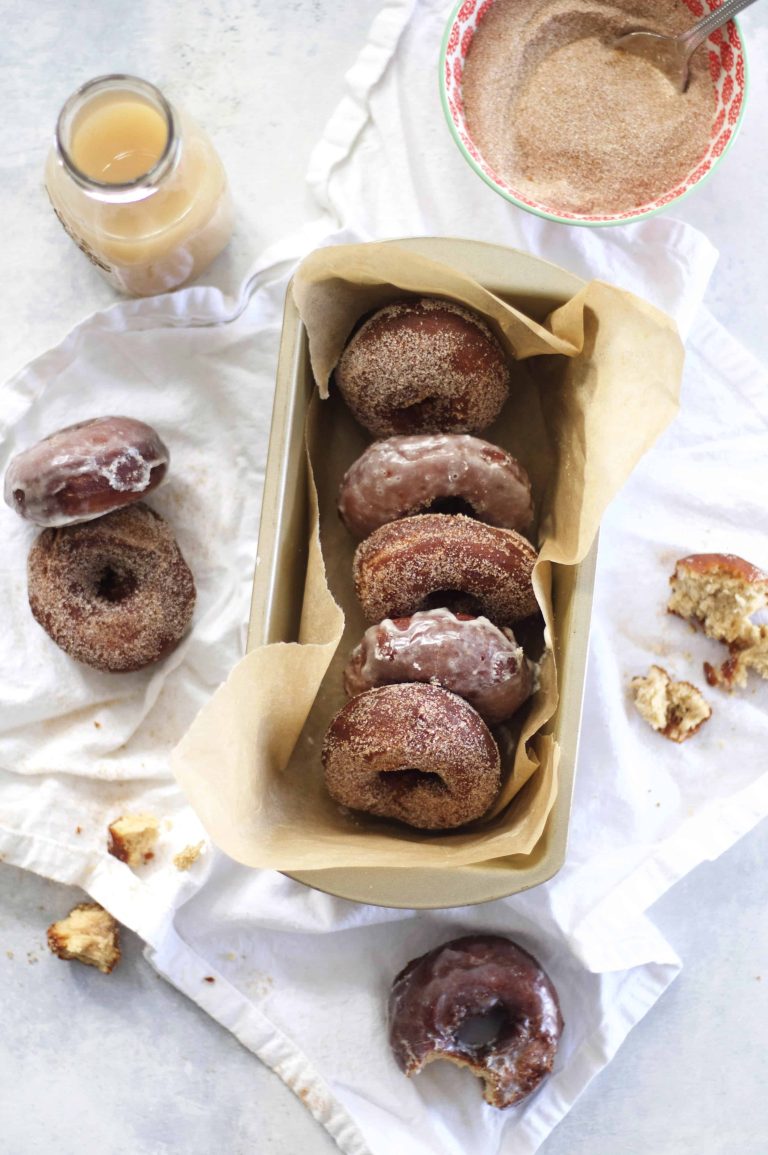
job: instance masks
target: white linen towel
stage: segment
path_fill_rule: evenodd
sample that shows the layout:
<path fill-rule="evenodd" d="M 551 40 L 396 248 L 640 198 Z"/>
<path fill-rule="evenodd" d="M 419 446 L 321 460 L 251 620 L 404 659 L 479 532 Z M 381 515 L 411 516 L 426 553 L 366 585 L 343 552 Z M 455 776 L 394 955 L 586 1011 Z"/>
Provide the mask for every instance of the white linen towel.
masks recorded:
<path fill-rule="evenodd" d="M 65 423 L 112 410 L 134 414 L 157 426 L 172 447 L 171 473 L 151 503 L 170 520 L 196 576 L 200 595 L 193 631 L 177 652 L 154 671 L 115 679 L 74 665 L 52 645 L 27 613 L 24 568 L 34 531 L 5 508 L 0 514 L 6 544 L 0 564 L 0 613 L 6 645 L 0 660 L 0 848 L 8 861 L 85 889 L 144 938 L 152 964 L 276 1070 L 349 1155 L 458 1155 L 467 1151 L 531 1155 L 674 977 L 680 962 L 642 912 L 695 864 L 719 854 L 768 811 L 768 778 L 745 754 L 768 735 L 765 684 L 732 698 L 716 694 L 714 717 L 691 744 L 678 748 L 651 733 L 628 704 L 627 680 L 656 661 L 695 681 L 711 645 L 665 614 L 666 579 L 676 557 L 693 550 L 729 549 L 765 566 L 766 515 L 754 498 L 755 473 L 768 441 L 767 381 L 762 371 L 699 305 L 716 255 L 700 233 L 666 218 L 600 233 L 555 226 L 518 212 L 494 196 L 464 165 L 443 124 L 436 89 L 436 55 L 448 6 L 432 2 L 386 4 L 349 79 L 349 92 L 314 156 L 310 181 L 330 218 L 266 256 L 234 306 L 213 289 L 192 288 L 160 299 L 121 304 L 87 321 L 3 387 L 0 423 L 0 471 L 17 449 Z M 286 265 L 318 243 L 420 233 L 461 235 L 521 246 L 586 276 L 599 276 L 643 294 L 672 313 L 689 339 L 682 415 L 644 460 L 606 515 L 602 531 L 586 701 L 568 864 L 551 883 L 514 898 L 474 908 L 417 914 L 356 905 L 309 890 L 275 873 L 247 871 L 210 847 L 186 875 L 172 867 L 172 854 L 205 836 L 167 771 L 168 753 L 197 709 L 243 652 Z M 510 934 L 541 959 L 560 991 L 567 1026 L 554 1075 L 528 1103 L 504 1113 L 485 1106 L 473 1078 L 441 1063 L 408 1083 L 388 1055 L 384 1014 L 387 986 L 406 961 L 446 939 L 476 928 Z M 142 808 L 166 817 L 156 860 L 137 874 L 105 853 L 105 824 L 123 810 Z"/>

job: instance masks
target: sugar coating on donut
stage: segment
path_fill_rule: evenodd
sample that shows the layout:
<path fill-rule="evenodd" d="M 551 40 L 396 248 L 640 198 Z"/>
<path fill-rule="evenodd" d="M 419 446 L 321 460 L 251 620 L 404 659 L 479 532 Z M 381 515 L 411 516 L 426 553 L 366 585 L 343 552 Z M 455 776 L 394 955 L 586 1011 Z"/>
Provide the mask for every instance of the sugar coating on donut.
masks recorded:
<path fill-rule="evenodd" d="M 89 520 L 137 501 L 157 487 L 166 475 L 169 462 L 169 450 L 152 427 L 131 417 L 108 416 L 77 423 L 52 434 L 14 457 L 6 471 L 4 489 L 5 502 L 24 518 L 42 526 L 55 527 Z"/>
<path fill-rule="evenodd" d="M 397 1064 L 410 1078 L 432 1061 L 443 1059 L 468 1068 L 484 1081 L 484 1098 L 492 1107 L 511 1107 L 531 1094 L 551 1071 L 564 1025 L 555 988 L 534 957 L 504 936 L 476 934 L 452 940 L 409 963 L 394 979 L 388 1004 L 389 1040 Z"/>
<path fill-rule="evenodd" d="M 495 445 L 466 434 L 420 434 L 388 438 L 374 442 L 353 464 L 344 476 L 339 492 L 339 514 L 354 537 L 363 538 L 385 523 L 425 511 L 463 512 L 489 524 L 524 531 L 530 527 L 533 517 L 530 480 L 523 466 L 510 454 Z M 447 509 L 451 503 L 461 507 Z"/>
<path fill-rule="evenodd" d="M 28 564 L 29 603 L 35 619 L 67 655 L 96 669 L 112 672 L 134 671 L 159 660 L 175 648 L 189 625 L 195 602 L 195 583 L 170 529 L 158 514 L 141 502 L 82 524 L 43 530 L 31 549 Z"/>
<path fill-rule="evenodd" d="M 709 684 L 729 689 L 746 686 L 750 669 L 768 679 L 768 626 L 752 621 L 753 615 L 768 608 L 768 574 L 738 556 L 729 554 L 695 554 L 679 560 L 670 579 L 671 593 L 668 603 L 668 611 L 687 620 L 694 626 L 702 628 L 706 635 L 729 646 L 729 657 L 718 667 L 705 662 L 705 673 Z"/>
<path fill-rule="evenodd" d="M 686 681 L 673 681 L 663 667 L 652 665 L 647 675 L 634 677 L 629 683 L 634 703 L 641 717 L 655 730 L 674 742 L 680 743 L 692 737 L 711 716 L 711 707 L 696 686 Z"/>
<path fill-rule="evenodd" d="M 489 526 L 460 514 L 421 514 L 381 526 L 356 548 L 353 566 L 354 587 L 366 618 L 373 622 L 394 617 L 401 617 L 441 605 L 458 611 L 484 615 L 498 625 L 510 625 L 538 611 L 531 575 L 538 555 L 534 547 L 516 531 Z"/>
<path fill-rule="evenodd" d="M 477 432 L 491 424 L 506 400 L 510 385 L 510 373 L 506 355 L 487 323 L 478 314 L 454 302 L 430 297 L 396 302 L 377 311 L 351 336 L 335 369 L 334 380 L 356 419 L 377 436 L 423 432 Z"/>
<path fill-rule="evenodd" d="M 322 754 L 326 787 L 333 798 L 343 806 L 382 817 L 393 818 L 421 829 L 451 829 L 482 817 L 497 796 L 502 779 L 498 747 L 483 720 L 464 700 L 436 686 L 413 683 L 391 685 L 373 689 L 354 697 L 337 713 L 326 733 Z"/>
<path fill-rule="evenodd" d="M 393 620 L 387 619 L 369 628 L 352 654 L 344 672 L 345 691 L 351 696 L 384 684 L 414 681 L 437 685 L 458 695 L 470 703 L 489 725 L 496 725 L 511 717 L 533 691 L 533 669 L 509 628 L 499 629 L 486 618 L 454 614 L 443 607 Z"/>

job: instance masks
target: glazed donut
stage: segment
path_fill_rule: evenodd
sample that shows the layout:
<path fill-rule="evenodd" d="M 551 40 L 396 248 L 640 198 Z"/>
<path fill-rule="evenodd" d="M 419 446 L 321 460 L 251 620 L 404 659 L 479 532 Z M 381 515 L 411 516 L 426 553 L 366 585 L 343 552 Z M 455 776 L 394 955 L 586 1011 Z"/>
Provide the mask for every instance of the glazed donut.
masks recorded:
<path fill-rule="evenodd" d="M 393 620 L 387 619 L 369 629 L 353 652 L 344 672 L 344 686 L 348 695 L 353 696 L 380 685 L 402 682 L 425 682 L 443 687 L 468 701 L 489 725 L 496 725 L 509 718 L 531 694 L 533 687 L 532 669 L 509 628 L 499 629 L 486 618 L 455 615 L 444 607 Z"/>
<path fill-rule="evenodd" d="M 169 451 L 153 428 L 143 422 L 127 417 L 101 417 L 71 425 L 49 436 L 14 457 L 5 475 L 4 495 L 6 503 L 24 518 L 42 526 L 60 526 L 92 519 L 139 500 L 158 486 L 165 476 L 169 462 Z"/>
<path fill-rule="evenodd" d="M 500 757 L 496 743 L 479 715 L 464 700 L 438 687 L 413 682 L 372 689 L 353 698 L 337 713 L 326 734 L 322 754 L 326 786 L 332 797 L 344 807 L 398 820 L 421 829 L 447 829 L 463 825 L 483 815 L 497 796 L 500 786 Z"/>
<path fill-rule="evenodd" d="M 515 531 L 489 526 L 462 515 L 424 514 L 389 523 L 379 528 L 356 548 L 353 566 L 354 587 L 366 618 L 374 623 L 387 617 L 407 616 L 419 610 L 445 605 L 455 610 L 486 616 L 499 625 L 511 624 L 536 612 L 538 608 L 532 585 L 531 575 L 537 556 L 534 547 Z"/>
<path fill-rule="evenodd" d="M 405 437 L 394 437 L 374 442 L 353 464 L 344 476 L 339 492 L 339 513 L 348 530 L 359 539 L 366 537 L 381 525 L 411 515 L 429 511 L 453 513 L 462 512 L 491 525 L 523 531 L 530 527 L 533 516 L 530 481 L 524 468 L 507 452 L 478 438 L 460 434 L 424 434 Z"/>
<path fill-rule="evenodd" d="M 31 548 L 28 565 L 29 602 L 34 617 L 61 649 L 74 659 L 99 670 L 114 672 L 135 671 L 161 659 L 176 647 L 191 620 L 195 599 L 194 581 L 167 523 L 142 502 L 81 525 L 45 529 Z"/>
<path fill-rule="evenodd" d="M 529 953 L 507 938 L 489 934 L 477 934 L 452 940 L 412 961 L 395 977 L 389 1000 L 389 1040 L 397 1064 L 409 1077 L 421 1071 L 430 1061 L 442 1059 L 467 1068 L 484 1081 L 484 1100 L 498 1109 L 512 1106 L 533 1093 L 552 1068 L 563 1026 L 557 993 L 546 973 Z"/>
<path fill-rule="evenodd" d="M 356 420 L 377 436 L 424 432 L 474 432 L 486 428 L 496 418 L 507 397 L 510 385 L 510 373 L 506 355 L 487 323 L 479 315 L 453 302 L 431 298 L 395 302 L 375 312 L 350 338 L 335 369 L 334 380 Z"/>

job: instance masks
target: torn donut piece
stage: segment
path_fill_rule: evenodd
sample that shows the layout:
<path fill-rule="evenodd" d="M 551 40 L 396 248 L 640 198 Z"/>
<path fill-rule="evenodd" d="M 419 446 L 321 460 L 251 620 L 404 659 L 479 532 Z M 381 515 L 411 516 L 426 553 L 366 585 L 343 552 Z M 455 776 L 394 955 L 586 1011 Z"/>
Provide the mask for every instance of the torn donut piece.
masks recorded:
<path fill-rule="evenodd" d="M 704 666 L 708 684 L 729 687 L 747 685 L 748 669 L 754 669 L 761 677 L 768 677 L 768 626 L 756 624 L 752 619 L 753 615 L 768 607 L 768 574 L 738 556 L 729 554 L 695 554 L 679 560 L 670 581 L 672 591 L 668 604 L 668 611 L 703 629 L 706 635 L 729 646 L 729 656 L 719 668 L 707 662 Z"/>
<path fill-rule="evenodd" d="M 699 690 L 689 682 L 672 680 L 664 668 L 652 665 L 648 675 L 633 678 L 630 683 L 634 703 L 640 715 L 658 732 L 668 739 L 680 743 L 693 736 L 712 715 L 711 708 Z"/>
<path fill-rule="evenodd" d="M 721 686 L 731 690 L 734 686 L 743 687 L 747 685 L 749 669 L 753 670 L 764 679 L 768 679 L 768 628 L 759 626 L 757 636 L 753 642 L 745 647 L 734 644 L 729 647 L 729 658 L 718 668 L 707 662 L 703 663 L 708 684 L 712 686 Z"/>
<path fill-rule="evenodd" d="M 110 973 L 121 959 L 118 922 L 99 904 L 92 901 L 76 905 L 65 918 L 54 923 L 48 928 L 47 937 L 50 950 L 63 960 L 75 960 L 94 967 L 106 974 Z"/>
<path fill-rule="evenodd" d="M 154 850 L 159 834 L 159 820 L 151 813 L 125 813 L 108 826 L 109 841 L 108 846 L 109 853 L 133 869 L 150 861 L 154 856 Z"/>

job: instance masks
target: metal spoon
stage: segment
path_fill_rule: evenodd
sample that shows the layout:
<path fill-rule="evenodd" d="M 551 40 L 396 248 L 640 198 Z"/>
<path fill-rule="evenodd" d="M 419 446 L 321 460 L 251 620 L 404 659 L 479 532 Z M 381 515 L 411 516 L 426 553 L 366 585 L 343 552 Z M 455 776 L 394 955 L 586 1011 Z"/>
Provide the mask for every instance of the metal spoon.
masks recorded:
<path fill-rule="evenodd" d="M 645 59 L 663 71 L 680 92 L 685 92 L 689 82 L 689 63 L 691 55 L 708 36 L 756 0 L 726 0 L 720 7 L 711 12 L 686 32 L 673 36 L 645 30 L 633 31 L 621 36 L 614 41 L 614 47 Z"/>

